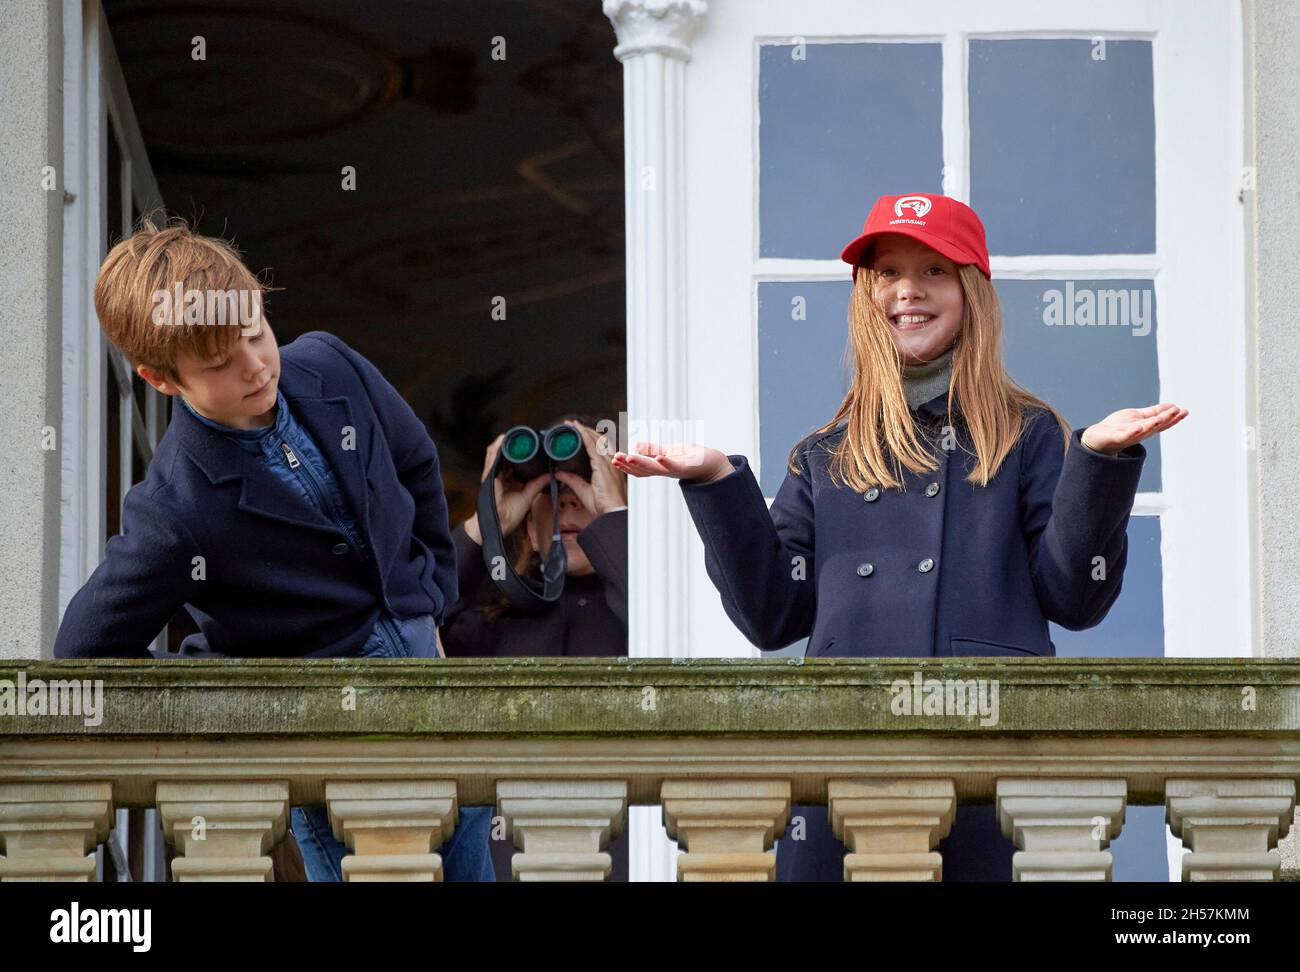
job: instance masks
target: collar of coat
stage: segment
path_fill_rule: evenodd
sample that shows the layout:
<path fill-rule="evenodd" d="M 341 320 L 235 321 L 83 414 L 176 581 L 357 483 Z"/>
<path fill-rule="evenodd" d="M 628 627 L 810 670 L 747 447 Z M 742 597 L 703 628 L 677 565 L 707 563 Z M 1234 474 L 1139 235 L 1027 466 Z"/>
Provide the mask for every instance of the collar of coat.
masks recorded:
<path fill-rule="evenodd" d="M 230 437 L 201 423 L 186 407 L 174 407 L 170 427 L 177 437 L 179 446 L 214 485 L 233 480 L 243 480 L 239 508 L 269 518 L 334 533 L 336 528 L 324 515 L 307 504 L 265 466 L 264 461 L 240 448 Z M 359 513 L 363 531 L 369 519 L 362 436 L 365 431 L 356 426 L 348 400 L 345 396 L 322 397 L 324 382 L 321 374 L 301 361 L 293 360 L 290 346 L 281 348 L 281 371 L 278 388 L 291 405 L 295 419 L 304 426 L 331 467 L 353 511 Z M 344 449 L 344 427 L 356 429 L 350 448 Z"/>
<path fill-rule="evenodd" d="M 942 393 L 911 410 L 916 413 L 922 424 L 930 425 L 936 421 L 947 421 L 947 402 L 948 392 L 946 388 Z M 809 441 L 809 445 L 845 431 L 848 425 L 848 419 L 841 419 L 834 427 Z M 956 397 L 954 395 L 953 406 L 954 417 L 960 417 L 960 411 Z"/>

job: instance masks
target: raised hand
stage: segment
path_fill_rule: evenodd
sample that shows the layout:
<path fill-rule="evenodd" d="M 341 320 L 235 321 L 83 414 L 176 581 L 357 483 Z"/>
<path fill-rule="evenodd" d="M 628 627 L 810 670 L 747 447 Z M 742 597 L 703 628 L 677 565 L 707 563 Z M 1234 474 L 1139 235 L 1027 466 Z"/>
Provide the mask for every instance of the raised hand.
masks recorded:
<path fill-rule="evenodd" d="M 495 501 L 502 535 L 507 535 L 517 528 L 527 515 L 538 492 L 550 482 L 550 473 L 543 473 L 522 486 L 518 485 L 512 478 L 499 472 L 494 482 Z M 487 447 L 484 467 L 480 482 L 484 481 L 490 473 L 504 438 L 503 432 Z M 465 524 L 466 533 L 477 543 L 483 545 L 476 512 Z"/>
<path fill-rule="evenodd" d="M 565 423 L 577 429 L 582 436 L 591 466 L 591 477 L 590 482 L 577 474 L 562 470 L 555 470 L 556 479 L 570 488 L 594 518 L 610 510 L 627 505 L 627 482 L 625 472 L 614 467 L 607 446 L 601 446 L 608 441 L 594 430 L 573 419 L 566 419 Z"/>
<path fill-rule="evenodd" d="M 1189 414 L 1187 410 L 1171 403 L 1163 403 L 1142 408 L 1127 408 L 1114 412 L 1101 421 L 1088 427 L 1082 434 L 1081 441 L 1090 449 L 1110 455 L 1114 455 L 1125 449 L 1175 425 Z"/>
<path fill-rule="evenodd" d="M 726 453 L 704 446 L 685 444 L 663 445 L 640 441 L 634 444 L 635 453 L 616 452 L 613 458 L 613 465 L 631 475 L 639 477 L 660 476 L 705 482 L 715 481 L 735 471 Z"/>

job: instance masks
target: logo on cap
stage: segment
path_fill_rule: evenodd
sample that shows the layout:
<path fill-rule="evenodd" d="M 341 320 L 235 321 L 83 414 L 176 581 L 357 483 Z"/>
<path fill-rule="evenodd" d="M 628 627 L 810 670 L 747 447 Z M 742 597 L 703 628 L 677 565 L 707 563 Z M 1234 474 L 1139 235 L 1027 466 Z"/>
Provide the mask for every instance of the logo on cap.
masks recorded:
<path fill-rule="evenodd" d="M 906 196 L 897 200 L 894 207 L 896 217 L 903 217 L 905 209 L 912 209 L 915 219 L 922 219 L 932 208 L 931 200 L 923 196 Z"/>

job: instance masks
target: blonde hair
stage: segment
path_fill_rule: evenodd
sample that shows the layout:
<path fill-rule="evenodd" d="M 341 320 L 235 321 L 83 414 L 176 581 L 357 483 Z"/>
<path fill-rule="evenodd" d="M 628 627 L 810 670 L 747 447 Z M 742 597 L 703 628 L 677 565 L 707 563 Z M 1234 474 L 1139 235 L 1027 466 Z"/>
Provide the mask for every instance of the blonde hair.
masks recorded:
<path fill-rule="evenodd" d="M 174 380 L 177 375 L 177 359 L 187 352 L 202 360 L 218 358 L 239 340 L 239 326 L 161 326 L 153 321 L 159 291 L 171 294 L 178 283 L 183 290 L 256 292 L 258 301 L 271 287 L 257 278 L 243 263 L 237 250 L 227 241 L 198 234 L 180 217 L 156 222 L 153 216 L 144 216 L 133 234 L 114 245 L 102 264 L 95 284 L 94 301 L 99 321 L 108 340 L 117 347 L 132 365 L 144 365 Z"/>
<path fill-rule="evenodd" d="M 903 487 L 901 465 L 916 473 L 935 470 L 939 463 L 923 444 L 903 391 L 901 357 L 892 339 L 890 321 L 873 297 L 879 275 L 869 266 L 858 267 L 848 310 L 849 350 L 854 355 L 854 377 L 850 388 L 833 419 L 813 432 L 813 436 L 829 431 L 847 417 L 846 435 L 831 449 L 830 477 L 833 483 L 862 491 L 872 486 Z M 948 401 L 947 427 L 955 431 L 954 400 L 959 404 L 961 427 L 973 450 L 956 436 L 959 445 L 977 460 L 967 479 L 972 485 L 985 486 L 996 474 L 1026 428 L 1026 412 L 1034 407 L 1048 410 L 1060 427 L 1068 449 L 1071 427 L 1055 409 L 1014 382 L 1007 373 L 1002 358 L 1002 316 L 997 294 L 990 280 L 971 264 L 957 268 L 964 299 L 962 322 L 955 341 Z M 788 468 L 798 476 L 801 472 L 795 463 L 797 444 L 787 460 Z"/>

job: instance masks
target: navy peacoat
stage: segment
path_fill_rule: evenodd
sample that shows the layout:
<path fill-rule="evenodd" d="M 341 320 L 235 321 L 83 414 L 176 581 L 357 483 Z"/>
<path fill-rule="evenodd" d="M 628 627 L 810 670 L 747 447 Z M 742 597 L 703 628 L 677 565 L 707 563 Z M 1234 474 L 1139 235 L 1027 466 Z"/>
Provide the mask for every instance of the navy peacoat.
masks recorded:
<path fill-rule="evenodd" d="M 965 480 L 975 460 L 965 449 L 935 449 L 939 469 L 920 475 L 905 469 L 905 488 L 857 491 L 830 483 L 828 448 L 844 435 L 845 423 L 801 442 L 794 458 L 802 474 L 787 473 L 770 510 L 744 455 L 731 455 L 734 472 L 711 483 L 683 479 L 679 484 L 706 549 L 706 571 L 721 594 L 724 610 L 747 638 L 762 650 L 776 650 L 808 636 L 807 656 L 1054 656 L 1048 620 L 1075 631 L 1099 624 L 1119 594 L 1127 554 L 1126 527 L 1147 450 L 1139 443 L 1112 457 L 1087 449 L 1076 429 L 1067 453 L 1059 426 L 1049 411 L 1037 407 L 1027 414 L 1020 439 L 985 488 Z M 937 442 L 947 415 L 947 392 L 915 409 L 921 426 Z M 959 442 L 964 432 L 956 405 Z"/>
<path fill-rule="evenodd" d="M 363 538 L 362 550 L 251 455 L 177 406 L 143 481 L 132 487 L 124 499 L 122 533 L 108 540 L 104 560 L 69 604 L 56 638 L 55 657 L 149 656 L 148 645 L 182 605 L 194 616 L 211 651 L 230 656 L 339 656 L 359 653 L 383 608 L 402 618 L 431 613 L 440 625 L 444 609 L 458 598 L 456 564 L 436 448 L 419 418 L 375 366 L 332 334 L 311 331 L 280 349 L 280 389 L 334 470 Z"/>

